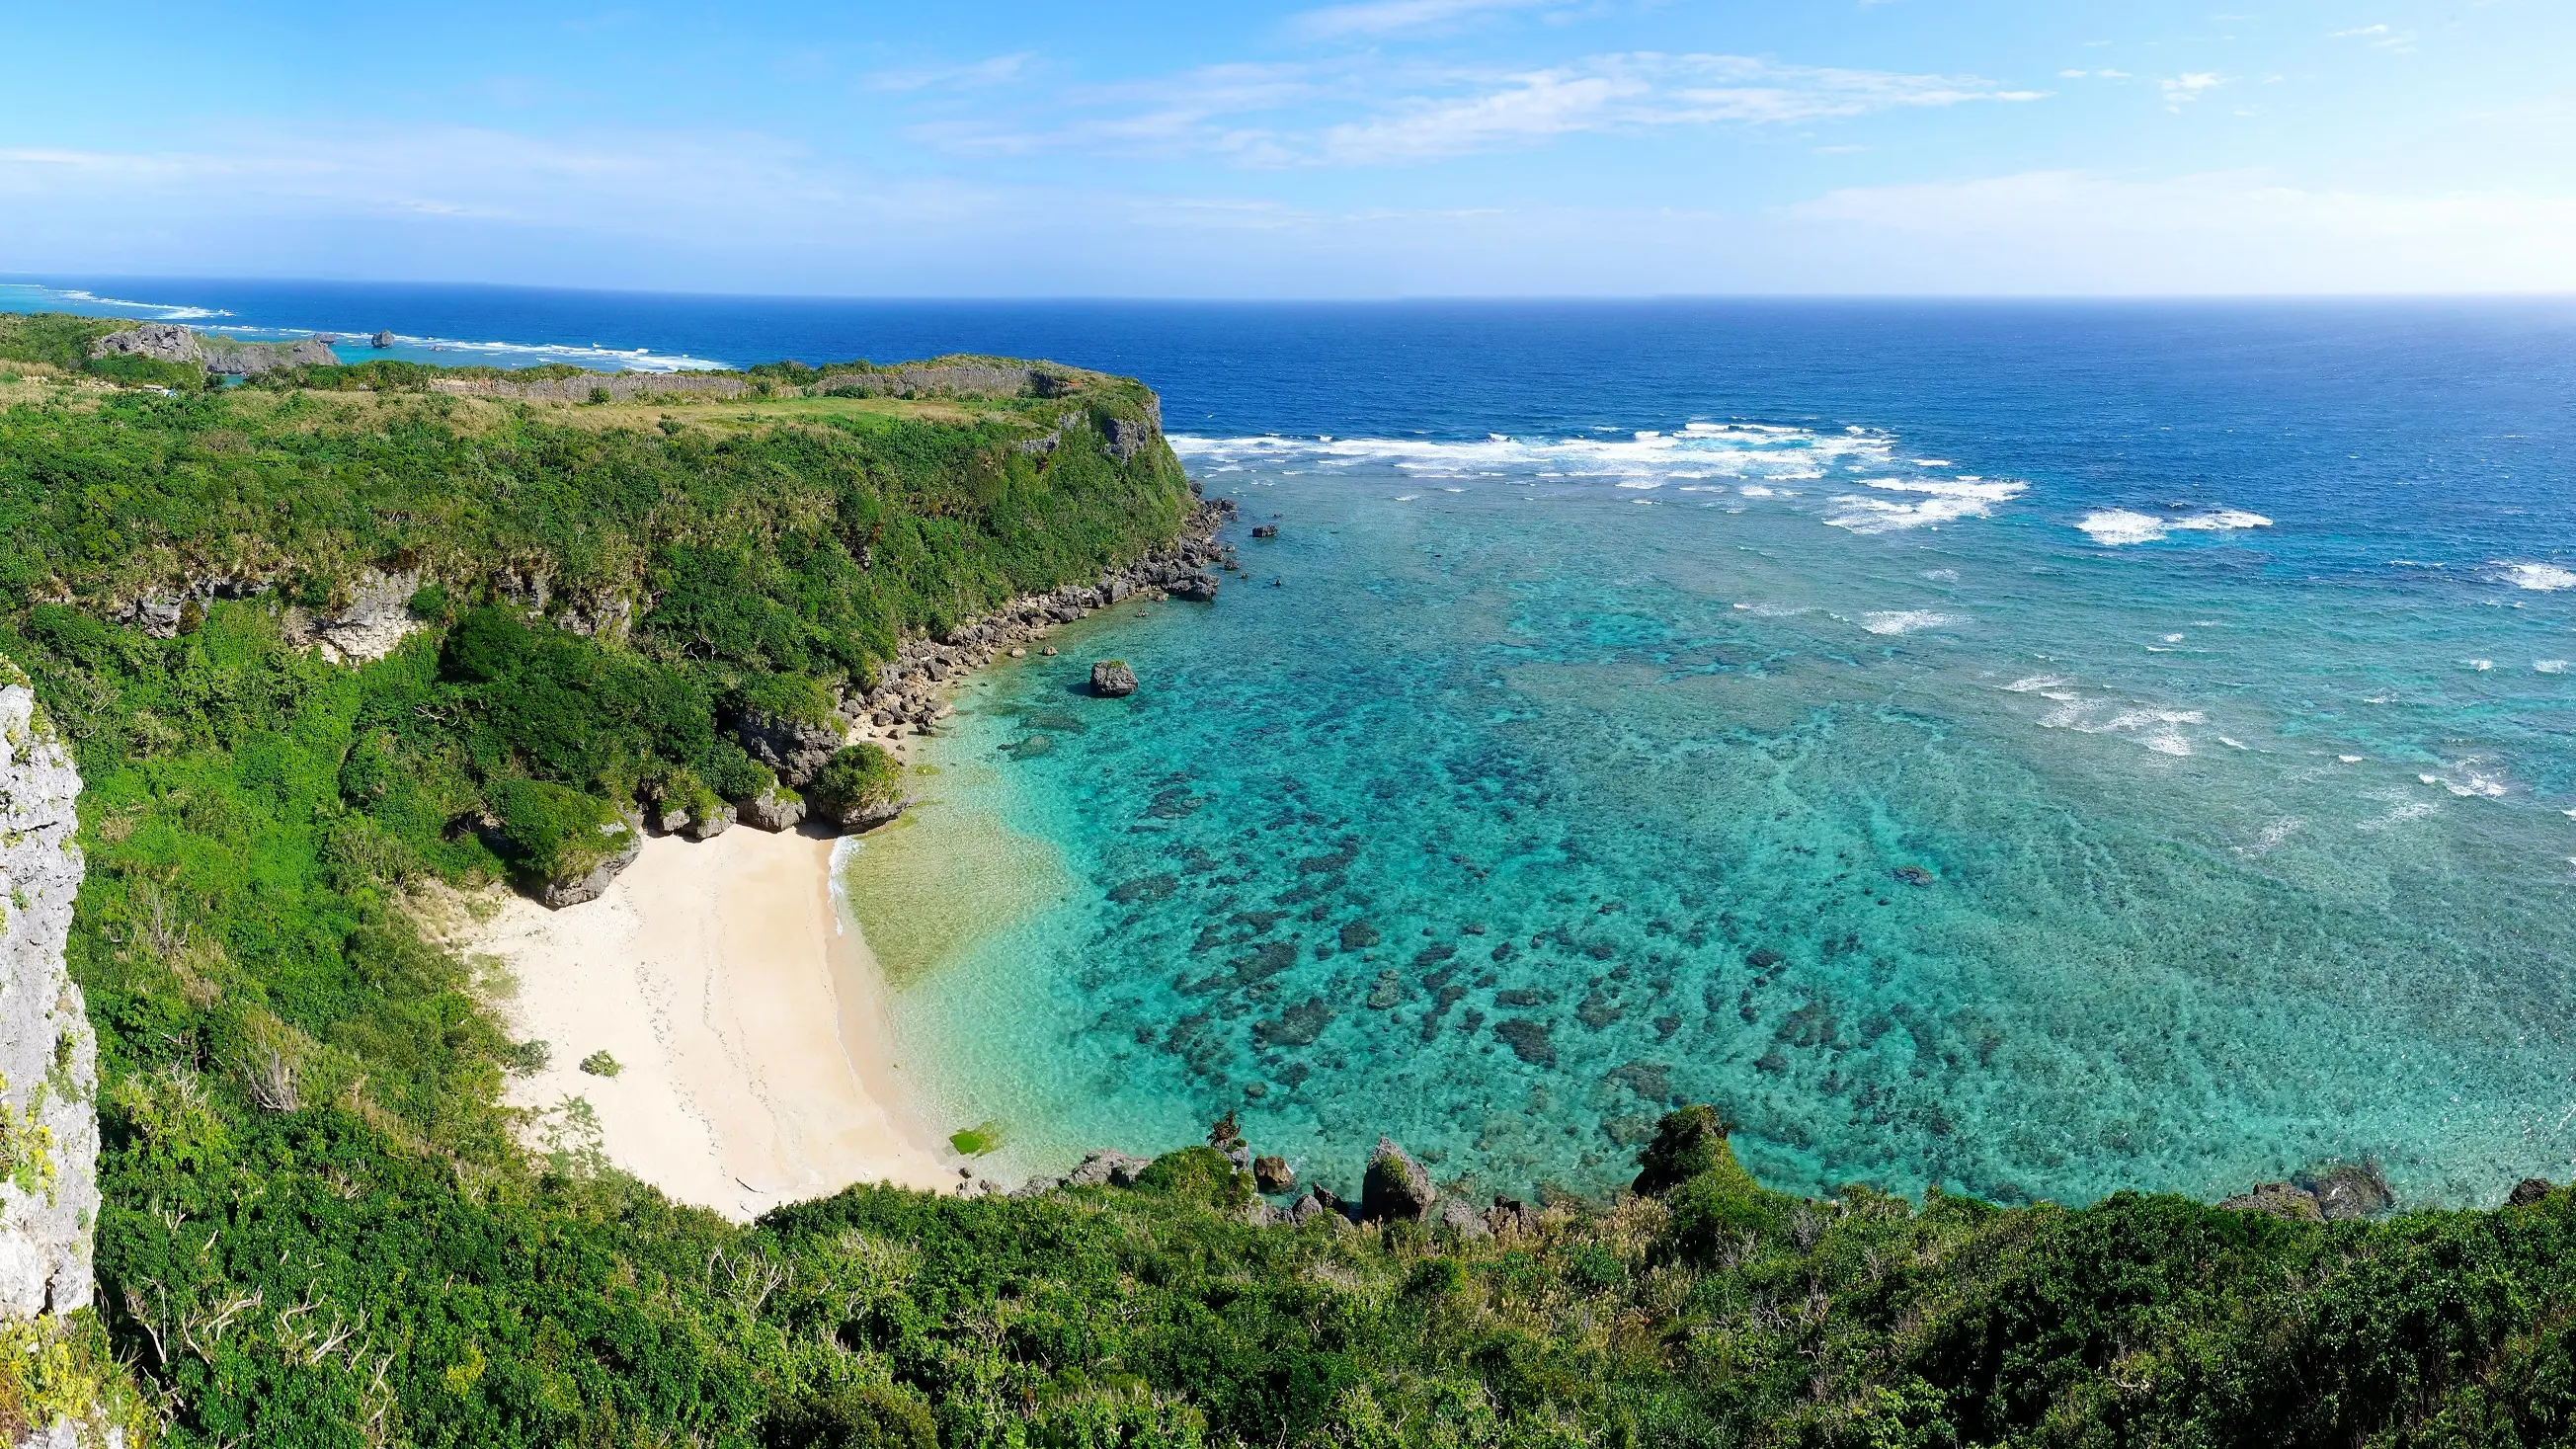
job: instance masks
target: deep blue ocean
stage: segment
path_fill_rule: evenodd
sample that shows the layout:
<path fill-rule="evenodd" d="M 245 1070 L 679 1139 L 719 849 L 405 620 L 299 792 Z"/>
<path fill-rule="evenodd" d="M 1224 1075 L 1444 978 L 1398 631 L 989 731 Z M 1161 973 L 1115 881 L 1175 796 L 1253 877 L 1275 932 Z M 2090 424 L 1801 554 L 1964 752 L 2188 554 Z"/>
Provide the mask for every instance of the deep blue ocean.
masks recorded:
<path fill-rule="evenodd" d="M 1979 304 L 1701 301 L 1372 305 L 902 304 L 338 285 L 44 278 L 220 328 L 397 332 L 399 356 L 669 366 L 981 352 L 1039 356 L 1145 377 L 1191 474 L 1243 506 L 1235 537 L 1249 570 L 1213 604 L 1122 607 L 968 686 L 954 728 L 930 742 L 914 815 L 849 851 L 846 892 L 889 971 L 900 1054 L 942 1124 L 1000 1123 L 1003 1177 L 1091 1146 L 1171 1147 L 1232 1109 L 1256 1143 L 1347 1187 L 1381 1131 L 1482 1188 L 1597 1190 L 1621 1179 L 1652 1115 L 1684 1099 L 1722 1103 L 1747 1161 L 1780 1187 L 1880 1186 L 2081 1202 L 2128 1185 L 2218 1195 L 2322 1161 L 2373 1156 L 2409 1202 L 2493 1202 L 2519 1176 L 2576 1170 L 2576 302 Z M 1087 663 L 1115 654 L 1145 681 L 1131 701 L 1086 698 Z"/>

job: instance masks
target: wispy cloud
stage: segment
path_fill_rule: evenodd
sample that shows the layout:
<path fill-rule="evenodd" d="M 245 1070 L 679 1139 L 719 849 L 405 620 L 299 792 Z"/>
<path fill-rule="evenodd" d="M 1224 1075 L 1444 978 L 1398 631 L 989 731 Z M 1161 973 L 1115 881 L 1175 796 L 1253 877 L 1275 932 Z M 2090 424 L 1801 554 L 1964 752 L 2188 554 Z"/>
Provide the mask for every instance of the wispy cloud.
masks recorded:
<path fill-rule="evenodd" d="M 2374 48 L 2397 53 L 2408 53 L 2416 49 L 2416 32 L 2396 29 L 2386 24 L 2380 23 L 2330 33 L 2329 38 L 2360 40 Z"/>
<path fill-rule="evenodd" d="M 1383 36 L 1446 28 L 1492 13 L 1535 8 L 1549 0 L 1362 0 L 1303 12 L 1290 18 L 1289 31 L 1300 38 L 1320 40 Z"/>
<path fill-rule="evenodd" d="M 1048 127 L 1016 129 L 954 123 L 916 129 L 916 136 L 954 152 L 1020 154 L 1062 150 L 1102 150 L 1170 156 L 1214 155 L 1252 166 L 1385 166 L 1522 147 L 1577 133 L 1637 133 L 1682 126 L 1770 126 L 1851 118 L 1889 110 L 2042 99 L 2047 92 L 2012 89 L 1979 78 L 1791 65 L 1744 56 L 1637 52 L 1596 56 L 1560 66 L 1520 71 L 1391 69 L 1372 63 L 1213 67 L 1160 83 L 1079 97 L 1105 112 Z M 1120 113 L 1115 102 L 1151 101 Z"/>
<path fill-rule="evenodd" d="M 868 75 L 863 82 L 867 89 L 892 92 L 907 92 L 940 89 L 971 89 L 1007 83 L 1027 77 L 1037 57 L 1034 52 L 1018 52 L 953 66 L 883 70 Z"/>

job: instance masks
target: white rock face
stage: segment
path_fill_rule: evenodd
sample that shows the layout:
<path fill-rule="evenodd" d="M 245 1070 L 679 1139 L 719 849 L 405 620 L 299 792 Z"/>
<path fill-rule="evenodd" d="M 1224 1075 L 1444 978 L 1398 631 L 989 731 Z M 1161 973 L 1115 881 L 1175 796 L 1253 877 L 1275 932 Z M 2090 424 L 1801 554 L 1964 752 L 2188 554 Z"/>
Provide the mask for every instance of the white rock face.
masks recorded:
<path fill-rule="evenodd" d="M 0 662 L 0 820 L 0 1079 L 0 1139 L 10 1171 L 0 1183 L 0 1316 L 26 1318 L 88 1306 L 92 1296 L 92 1239 L 99 1202 L 95 1171 L 100 1138 L 95 1107 L 95 1045 L 81 992 L 66 974 L 65 948 L 83 868 L 74 806 L 82 783 L 63 744 L 40 719 L 32 691 Z"/>

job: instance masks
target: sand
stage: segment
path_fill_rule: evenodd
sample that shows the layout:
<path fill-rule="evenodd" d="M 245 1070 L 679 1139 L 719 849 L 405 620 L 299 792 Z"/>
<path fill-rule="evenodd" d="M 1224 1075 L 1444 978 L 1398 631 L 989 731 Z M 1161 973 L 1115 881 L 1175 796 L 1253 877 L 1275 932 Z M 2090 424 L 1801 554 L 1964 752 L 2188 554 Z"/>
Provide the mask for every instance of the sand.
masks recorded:
<path fill-rule="evenodd" d="M 900 1069 L 890 1057 L 879 999 L 884 983 L 856 928 L 843 930 L 829 890 L 833 840 L 736 827 L 705 843 L 654 837 L 600 899 L 554 912 L 514 895 L 462 945 L 472 954 L 495 957 L 513 981 L 498 1004 L 517 1038 L 547 1041 L 552 1057 L 545 1071 L 510 1079 L 507 1101 L 543 1113 L 535 1132 L 569 1144 L 588 1134 L 564 1104 L 585 1099 L 608 1161 L 678 1199 L 744 1221 L 781 1203 L 828 1195 L 860 1180 L 954 1189 L 957 1158 L 905 1110 Z M 621 1067 L 613 1078 L 583 1073 L 577 1063 L 604 1048 Z"/>

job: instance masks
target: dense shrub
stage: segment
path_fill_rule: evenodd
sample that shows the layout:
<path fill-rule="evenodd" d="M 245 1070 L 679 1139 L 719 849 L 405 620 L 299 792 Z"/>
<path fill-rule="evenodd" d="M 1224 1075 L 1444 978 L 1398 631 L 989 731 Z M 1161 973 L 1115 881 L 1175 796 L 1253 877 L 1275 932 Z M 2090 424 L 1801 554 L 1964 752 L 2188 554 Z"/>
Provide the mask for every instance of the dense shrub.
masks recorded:
<path fill-rule="evenodd" d="M 826 812 L 849 812 L 893 805 L 903 797 L 901 767 L 878 745 L 863 743 L 837 751 L 827 764 L 809 780 L 801 793 Z"/>

